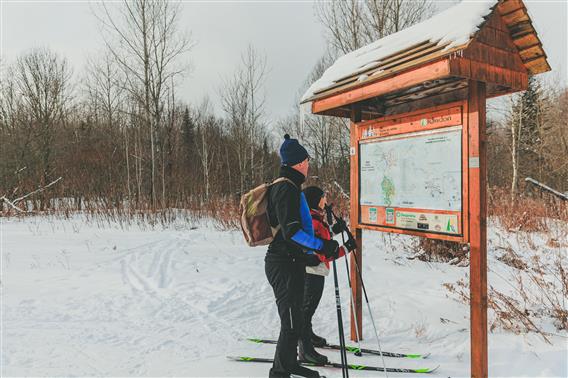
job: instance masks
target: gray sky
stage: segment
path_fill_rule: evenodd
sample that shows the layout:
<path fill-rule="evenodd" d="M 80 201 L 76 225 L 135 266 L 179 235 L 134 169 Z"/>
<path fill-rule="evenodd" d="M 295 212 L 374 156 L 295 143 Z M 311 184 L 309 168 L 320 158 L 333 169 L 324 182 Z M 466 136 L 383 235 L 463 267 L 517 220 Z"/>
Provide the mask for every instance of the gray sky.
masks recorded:
<path fill-rule="evenodd" d="M 206 94 L 217 105 L 218 91 L 224 77 L 231 75 L 240 61 L 240 55 L 250 43 L 266 55 L 270 71 L 266 83 L 267 110 L 270 118 L 284 117 L 293 107 L 299 89 L 312 68 L 325 49 L 323 30 L 314 13 L 313 2 L 268 2 L 225 2 L 221 3 L 203 2 L 185 2 L 180 26 L 191 33 L 197 44 L 186 57 L 193 67 L 190 73 L 179 86 L 178 97 L 196 105 Z M 20 54 L 33 47 L 47 46 L 68 59 L 77 77 L 81 74 L 86 57 L 101 51 L 103 44 L 97 21 L 91 12 L 89 2 L 10 1 L 0 0 L 1 24 L 1 55 L 9 64 Z M 525 2 L 541 39 L 553 70 L 548 76 L 567 83 L 568 55 L 568 0 L 534 0 Z M 451 2 L 439 2 L 438 8 L 446 8 Z"/>

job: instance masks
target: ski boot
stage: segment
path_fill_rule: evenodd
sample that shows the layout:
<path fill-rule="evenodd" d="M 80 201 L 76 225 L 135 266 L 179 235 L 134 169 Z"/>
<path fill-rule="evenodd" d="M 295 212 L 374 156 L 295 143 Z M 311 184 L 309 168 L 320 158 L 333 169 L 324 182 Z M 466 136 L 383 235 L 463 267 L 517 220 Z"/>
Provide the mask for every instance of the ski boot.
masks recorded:
<path fill-rule="evenodd" d="M 327 345 L 327 343 L 326 339 L 322 337 L 317 335 L 312 331 L 311 334 L 311 341 L 314 347 L 322 347 L 326 345 Z"/>
<path fill-rule="evenodd" d="M 318 371 L 312 370 L 302 366 L 298 365 L 290 371 L 290 375 L 296 377 L 316 378 L 320 378 L 321 377 Z"/>
<path fill-rule="evenodd" d="M 298 357 L 300 361 L 305 361 L 319 365 L 323 365 L 328 363 L 328 358 L 324 355 L 321 354 L 316 351 L 311 343 L 306 343 L 300 340 L 298 343 L 299 348 L 298 353 Z"/>
<path fill-rule="evenodd" d="M 269 372 L 269 378 L 290 378 L 290 373 L 284 372 L 275 371 L 272 367 Z"/>

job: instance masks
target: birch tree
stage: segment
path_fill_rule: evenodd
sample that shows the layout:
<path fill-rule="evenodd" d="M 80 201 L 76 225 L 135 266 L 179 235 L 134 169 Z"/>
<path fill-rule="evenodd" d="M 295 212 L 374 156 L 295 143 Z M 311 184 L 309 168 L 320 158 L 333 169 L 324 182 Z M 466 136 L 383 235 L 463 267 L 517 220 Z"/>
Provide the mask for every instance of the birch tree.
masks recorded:
<path fill-rule="evenodd" d="M 234 148 L 238 160 L 239 172 L 239 183 L 240 193 L 244 192 L 250 184 L 256 182 L 261 173 L 260 167 L 262 163 L 261 159 L 257 159 L 256 152 L 266 136 L 265 124 L 265 99 L 264 88 L 267 72 L 267 59 L 250 45 L 241 57 L 241 65 L 231 77 L 227 79 L 220 91 L 223 109 L 229 123 L 229 132 L 235 141 Z"/>
<path fill-rule="evenodd" d="M 153 207 L 156 203 L 156 130 L 162 126 L 166 98 L 173 91 L 172 84 L 176 78 L 186 71 L 187 66 L 179 63 L 181 56 L 190 50 L 193 45 L 189 35 L 179 30 L 179 22 L 181 15 L 180 2 L 140 0 L 130 1 L 124 0 L 121 6 L 110 8 L 104 1 L 96 13 L 105 30 L 105 43 L 116 62 L 125 74 L 124 88 L 139 105 L 142 111 L 140 121 L 147 129 L 150 142 L 150 194 Z"/>

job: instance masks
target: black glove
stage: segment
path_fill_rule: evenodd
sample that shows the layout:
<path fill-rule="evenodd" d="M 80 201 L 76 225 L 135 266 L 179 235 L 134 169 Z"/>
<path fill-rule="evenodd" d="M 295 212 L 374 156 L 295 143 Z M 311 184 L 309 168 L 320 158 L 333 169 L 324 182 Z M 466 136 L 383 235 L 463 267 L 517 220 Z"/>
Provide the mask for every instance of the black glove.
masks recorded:
<path fill-rule="evenodd" d="M 346 228 L 346 224 L 344 220 L 340 219 L 338 219 L 334 225 L 332 227 L 333 234 L 339 234 L 345 230 Z"/>
<path fill-rule="evenodd" d="M 321 261 L 317 255 L 317 254 L 313 253 L 315 254 L 309 254 L 305 256 L 305 262 L 306 266 L 318 266 L 321 262 Z"/>
<path fill-rule="evenodd" d="M 334 259 L 338 257 L 339 251 L 339 245 L 337 241 L 333 240 L 323 240 L 324 245 L 323 243 L 322 253 L 328 258 L 332 258 Z"/>
<path fill-rule="evenodd" d="M 349 238 L 344 244 L 344 246 L 348 253 L 349 252 L 350 252 L 357 249 L 357 244 L 355 240 L 351 238 Z"/>

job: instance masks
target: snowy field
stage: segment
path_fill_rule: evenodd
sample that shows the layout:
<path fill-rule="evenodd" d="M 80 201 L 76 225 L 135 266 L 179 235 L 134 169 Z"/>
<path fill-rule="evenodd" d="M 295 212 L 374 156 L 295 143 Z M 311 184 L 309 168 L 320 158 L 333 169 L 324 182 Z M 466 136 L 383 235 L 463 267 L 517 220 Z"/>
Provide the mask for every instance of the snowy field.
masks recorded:
<path fill-rule="evenodd" d="M 238 232 L 220 231 L 208 223 L 173 225 L 167 229 L 145 229 L 138 226 L 123 229 L 117 224 L 95 225 L 78 216 L 68 220 L 36 217 L 21 219 L 2 219 L 2 319 L 1 376 L 179 376 L 266 377 L 270 365 L 227 361 L 226 355 L 273 357 L 273 346 L 253 344 L 242 339 L 249 337 L 277 337 L 279 323 L 271 289 L 266 280 L 263 266 L 264 248 L 247 248 Z M 432 353 L 428 359 L 419 361 L 386 358 L 387 365 L 395 367 L 440 367 L 432 377 L 463 377 L 469 375 L 469 308 L 454 299 L 441 284 L 454 282 L 466 276 L 469 268 L 409 260 L 402 238 L 376 233 L 364 233 L 364 276 L 384 350 L 415 353 Z M 535 334 L 515 335 L 498 329 L 489 335 L 489 372 L 491 376 L 546 376 L 567 377 L 567 335 L 550 328 L 552 346 Z M 338 342 L 333 282 L 329 276 L 320 307 L 315 316 L 315 330 L 330 341 Z M 506 287 L 509 269 L 494 257 L 497 246 L 504 241 L 515 245 L 514 238 L 493 226 L 490 230 L 489 284 L 497 288 Z M 377 348 L 367 312 L 364 307 L 364 347 Z M 338 264 L 342 293 L 344 318 L 348 319 L 345 262 Z M 381 365 L 379 357 L 347 355 L 351 363 Z M 351 377 L 382 377 L 383 373 L 351 371 Z M 319 368 L 327 377 L 341 377 L 341 370 Z M 331 360 L 340 361 L 339 353 L 325 350 Z M 553 253 L 566 253 L 565 239 Z M 391 374 L 388 376 L 413 376 L 408 374 Z"/>

